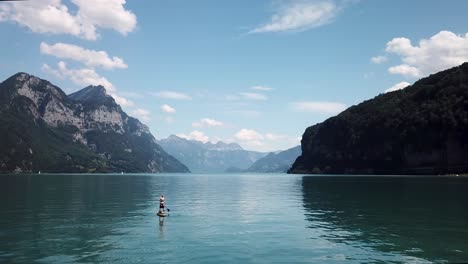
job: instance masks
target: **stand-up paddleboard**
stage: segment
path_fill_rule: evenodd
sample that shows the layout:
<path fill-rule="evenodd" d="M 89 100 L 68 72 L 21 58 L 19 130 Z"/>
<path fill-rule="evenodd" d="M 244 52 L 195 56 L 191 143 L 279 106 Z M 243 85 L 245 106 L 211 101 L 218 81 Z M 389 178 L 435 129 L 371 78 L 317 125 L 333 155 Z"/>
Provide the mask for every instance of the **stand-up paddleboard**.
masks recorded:
<path fill-rule="evenodd" d="M 163 212 L 157 212 L 157 215 L 160 217 L 165 217 L 169 216 L 169 213 Z"/>

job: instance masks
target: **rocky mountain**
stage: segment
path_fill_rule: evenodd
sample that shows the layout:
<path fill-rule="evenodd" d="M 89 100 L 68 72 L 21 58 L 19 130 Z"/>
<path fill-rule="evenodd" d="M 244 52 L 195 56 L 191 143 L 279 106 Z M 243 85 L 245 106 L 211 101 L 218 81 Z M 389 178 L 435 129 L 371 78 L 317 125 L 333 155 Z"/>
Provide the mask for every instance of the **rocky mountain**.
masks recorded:
<path fill-rule="evenodd" d="M 82 90 L 67 96 L 61 89 L 47 81 L 25 73 L 19 73 L 0 83 L 0 172 L 7 172 L 122 172 L 188 172 L 187 167 L 168 154 L 159 146 L 147 127 L 136 119 L 127 115 L 102 86 L 89 86 Z"/>
<path fill-rule="evenodd" d="M 242 147 L 235 143 L 228 144 L 221 142 L 214 144 L 210 142 L 205 143 L 198 141 L 185 139 L 173 135 L 158 142 L 166 151 L 188 166 L 188 167 L 192 172 L 201 173 L 207 173 L 224 172 L 229 168 L 238 168 L 242 170 L 246 169 L 258 159 L 266 155 L 266 153 L 257 152 L 244 150 Z"/>
<path fill-rule="evenodd" d="M 301 155 L 301 146 L 297 146 L 287 150 L 276 153 L 273 152 L 258 160 L 251 165 L 246 171 L 249 172 L 257 172 L 272 173 L 276 173 L 287 172 L 296 159 Z"/>
<path fill-rule="evenodd" d="M 302 154 L 293 165 L 289 172 L 293 173 L 372 174 L 435 174 L 464 173 L 468 172 L 468 116 L 468 62 L 460 66 L 434 74 L 418 81 L 402 90 L 382 94 L 372 99 L 351 107 L 338 115 L 306 129 L 301 142 Z"/>

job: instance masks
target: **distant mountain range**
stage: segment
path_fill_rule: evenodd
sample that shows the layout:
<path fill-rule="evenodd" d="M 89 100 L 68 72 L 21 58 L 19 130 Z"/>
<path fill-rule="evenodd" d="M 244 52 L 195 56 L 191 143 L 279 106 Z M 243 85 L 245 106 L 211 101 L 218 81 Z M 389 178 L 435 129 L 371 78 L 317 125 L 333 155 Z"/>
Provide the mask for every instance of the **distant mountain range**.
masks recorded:
<path fill-rule="evenodd" d="M 351 107 L 338 115 L 323 122 L 307 128 L 302 138 L 302 154 L 293 165 L 289 172 L 294 173 L 371 174 L 435 174 L 468 173 L 468 62 L 460 66 L 431 75 L 416 82 L 412 85 L 401 90 L 386 93 Z"/>
<path fill-rule="evenodd" d="M 256 161 L 266 155 L 266 153 L 245 150 L 239 145 L 235 143 L 228 144 L 223 142 L 213 143 L 209 142 L 205 143 L 193 140 L 189 140 L 173 135 L 165 139 L 159 140 L 158 143 L 169 153 L 188 166 L 188 167 L 192 172 L 201 173 L 220 173 L 229 170 L 234 170 L 241 171 L 247 169 Z"/>
<path fill-rule="evenodd" d="M 287 150 L 274 153 L 275 152 L 270 153 L 264 157 L 254 162 L 245 172 L 257 172 L 272 173 L 276 173 L 287 172 L 294 162 L 301 154 L 301 146 L 297 146 Z"/>
<path fill-rule="evenodd" d="M 140 172 L 189 172 L 188 168 L 176 159 L 168 154 L 159 146 L 147 127 L 136 119 L 127 115 L 102 86 L 90 86 L 68 96 L 61 89 L 47 81 L 25 73 L 19 73 L 0 83 L 0 172 Z"/>

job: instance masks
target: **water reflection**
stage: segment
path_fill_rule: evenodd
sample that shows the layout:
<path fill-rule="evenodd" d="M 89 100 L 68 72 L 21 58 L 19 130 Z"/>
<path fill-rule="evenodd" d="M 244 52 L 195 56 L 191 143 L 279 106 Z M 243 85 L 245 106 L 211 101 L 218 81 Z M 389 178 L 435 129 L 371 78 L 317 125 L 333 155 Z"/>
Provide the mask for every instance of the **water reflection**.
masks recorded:
<path fill-rule="evenodd" d="M 335 243 L 350 245 L 361 248 L 371 248 L 383 254 L 391 253 L 434 261 L 464 262 L 468 261 L 468 205 L 468 178 L 365 177 L 310 177 L 304 176 L 302 180 L 303 192 L 303 202 L 310 228 L 324 231 L 319 236 Z"/>
<path fill-rule="evenodd" d="M 160 239 L 164 239 L 164 225 L 165 217 L 159 217 L 159 237 Z"/>
<path fill-rule="evenodd" d="M 144 203 L 152 199 L 153 194 L 144 180 L 136 176 L 76 175 L 53 175 L 9 176 L 2 176 L 2 183 L 0 191 L 0 209 L 1 213 L 0 226 L 0 239 L 9 243 L 2 243 L 0 250 L 0 262 L 32 262 L 38 260 L 49 262 L 97 262 L 99 254 L 119 247 L 119 241 L 111 238 L 124 234 L 126 228 L 120 228 L 118 223 L 139 214 L 137 211 L 146 207 Z"/>

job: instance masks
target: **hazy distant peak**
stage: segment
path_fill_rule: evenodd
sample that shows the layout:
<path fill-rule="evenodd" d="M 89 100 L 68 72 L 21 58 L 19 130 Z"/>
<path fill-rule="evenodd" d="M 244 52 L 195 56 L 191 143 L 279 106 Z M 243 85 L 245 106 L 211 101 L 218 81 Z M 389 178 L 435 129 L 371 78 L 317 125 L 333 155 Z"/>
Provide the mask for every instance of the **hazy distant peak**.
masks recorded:
<path fill-rule="evenodd" d="M 190 142 L 194 144 L 199 145 L 205 149 L 210 150 L 217 150 L 221 151 L 232 150 L 243 150 L 243 149 L 239 144 L 235 143 L 227 143 L 220 141 L 216 143 L 209 142 L 203 143 L 203 142 L 191 139 L 187 139 L 176 135 L 170 135 L 169 137 L 165 139 L 161 139 L 161 141 L 172 142 L 183 142 L 188 143 Z"/>
<path fill-rule="evenodd" d="M 209 142 L 205 143 L 205 146 L 210 149 L 223 150 L 243 150 L 243 149 L 239 144 L 235 143 L 225 143 L 221 141 L 217 141 L 219 142 L 212 144 L 214 143 Z"/>

